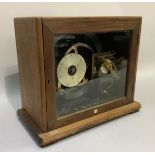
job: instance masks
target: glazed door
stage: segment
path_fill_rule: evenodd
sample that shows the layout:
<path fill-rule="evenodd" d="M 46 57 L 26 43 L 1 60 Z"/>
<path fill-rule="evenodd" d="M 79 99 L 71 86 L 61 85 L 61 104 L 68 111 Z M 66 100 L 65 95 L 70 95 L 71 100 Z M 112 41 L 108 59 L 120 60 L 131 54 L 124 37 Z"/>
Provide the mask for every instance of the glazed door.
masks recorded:
<path fill-rule="evenodd" d="M 44 47 L 46 85 L 48 129 L 54 129 L 71 123 L 106 111 L 132 102 L 133 98 L 135 78 L 137 54 L 137 46 L 139 42 L 139 34 L 140 18 L 71 18 L 43 18 L 43 25 Z"/>

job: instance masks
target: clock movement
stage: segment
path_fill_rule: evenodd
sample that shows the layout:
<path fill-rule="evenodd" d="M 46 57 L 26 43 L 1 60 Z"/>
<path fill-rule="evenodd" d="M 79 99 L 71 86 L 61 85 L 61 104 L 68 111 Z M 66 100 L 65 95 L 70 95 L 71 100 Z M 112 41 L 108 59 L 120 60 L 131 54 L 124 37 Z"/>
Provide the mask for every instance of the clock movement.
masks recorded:
<path fill-rule="evenodd" d="M 41 146 L 49 144 L 105 122 L 119 117 L 124 115 L 138 111 L 140 107 L 140 103 L 134 101 L 134 95 L 137 63 L 141 24 L 141 17 L 92 17 L 64 18 L 42 17 L 27 17 L 23 18 L 14 18 L 15 27 L 16 41 L 20 80 L 22 104 L 22 109 L 17 110 L 18 115 L 27 125 L 38 139 Z"/>

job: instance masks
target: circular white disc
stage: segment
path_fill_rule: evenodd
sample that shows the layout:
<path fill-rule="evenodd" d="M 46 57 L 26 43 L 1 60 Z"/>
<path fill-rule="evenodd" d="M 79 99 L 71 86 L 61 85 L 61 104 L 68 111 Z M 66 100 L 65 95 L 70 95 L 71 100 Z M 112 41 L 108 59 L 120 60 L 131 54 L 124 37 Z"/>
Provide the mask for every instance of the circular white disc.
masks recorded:
<path fill-rule="evenodd" d="M 86 64 L 84 58 L 80 55 L 76 53 L 70 53 L 72 54 L 68 54 L 62 58 L 58 65 L 57 70 L 57 77 L 59 81 L 63 86 L 70 87 L 76 86 L 84 77 L 86 72 Z M 68 69 L 70 66 L 74 66 L 76 67 L 76 71 L 74 75 L 69 75 L 68 70 Z"/>

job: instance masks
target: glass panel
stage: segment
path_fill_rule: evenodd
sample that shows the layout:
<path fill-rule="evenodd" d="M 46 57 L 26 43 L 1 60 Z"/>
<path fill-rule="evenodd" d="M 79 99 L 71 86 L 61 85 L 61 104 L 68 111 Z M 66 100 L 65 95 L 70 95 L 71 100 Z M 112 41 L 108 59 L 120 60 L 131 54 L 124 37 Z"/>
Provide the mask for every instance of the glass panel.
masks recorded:
<path fill-rule="evenodd" d="M 70 114 L 95 106 L 114 100 L 121 98 L 125 96 L 126 76 L 127 71 L 128 55 L 131 41 L 132 31 L 123 31 L 121 32 L 93 33 L 81 34 L 66 34 L 57 36 L 56 35 L 54 39 L 56 67 L 55 73 L 56 83 L 56 97 L 57 117 L 61 117 Z"/>

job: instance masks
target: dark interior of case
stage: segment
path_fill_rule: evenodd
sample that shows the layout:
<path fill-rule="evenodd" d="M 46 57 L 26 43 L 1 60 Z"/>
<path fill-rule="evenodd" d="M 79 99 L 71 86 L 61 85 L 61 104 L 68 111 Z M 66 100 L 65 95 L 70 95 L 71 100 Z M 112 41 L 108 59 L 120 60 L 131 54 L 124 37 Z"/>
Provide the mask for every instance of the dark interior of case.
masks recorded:
<path fill-rule="evenodd" d="M 126 78 L 129 54 L 131 39 L 132 35 L 132 31 L 128 31 L 99 33 L 73 34 L 66 34 L 55 36 L 54 40 L 55 54 L 55 67 L 56 69 L 60 61 L 64 56 L 66 51 L 72 46 L 77 43 L 84 43 L 90 46 L 94 50 L 91 52 L 87 49 L 79 46 L 78 52 L 84 59 L 88 67 L 86 71 L 85 78 L 89 80 L 83 85 L 77 85 L 73 87 L 69 88 L 62 86 L 63 91 L 59 91 L 57 84 L 58 80 L 56 71 L 55 72 L 55 76 L 56 82 L 55 86 L 56 96 L 56 101 L 57 117 L 61 117 L 81 111 L 87 109 L 91 107 L 98 106 L 106 103 L 110 101 L 120 99 L 126 95 Z M 116 66 L 117 70 L 113 73 L 115 74 L 109 73 L 102 75 L 95 76 L 93 73 L 94 62 L 93 55 L 98 55 L 103 54 L 109 52 L 113 54 L 114 60 L 113 60 Z"/>

